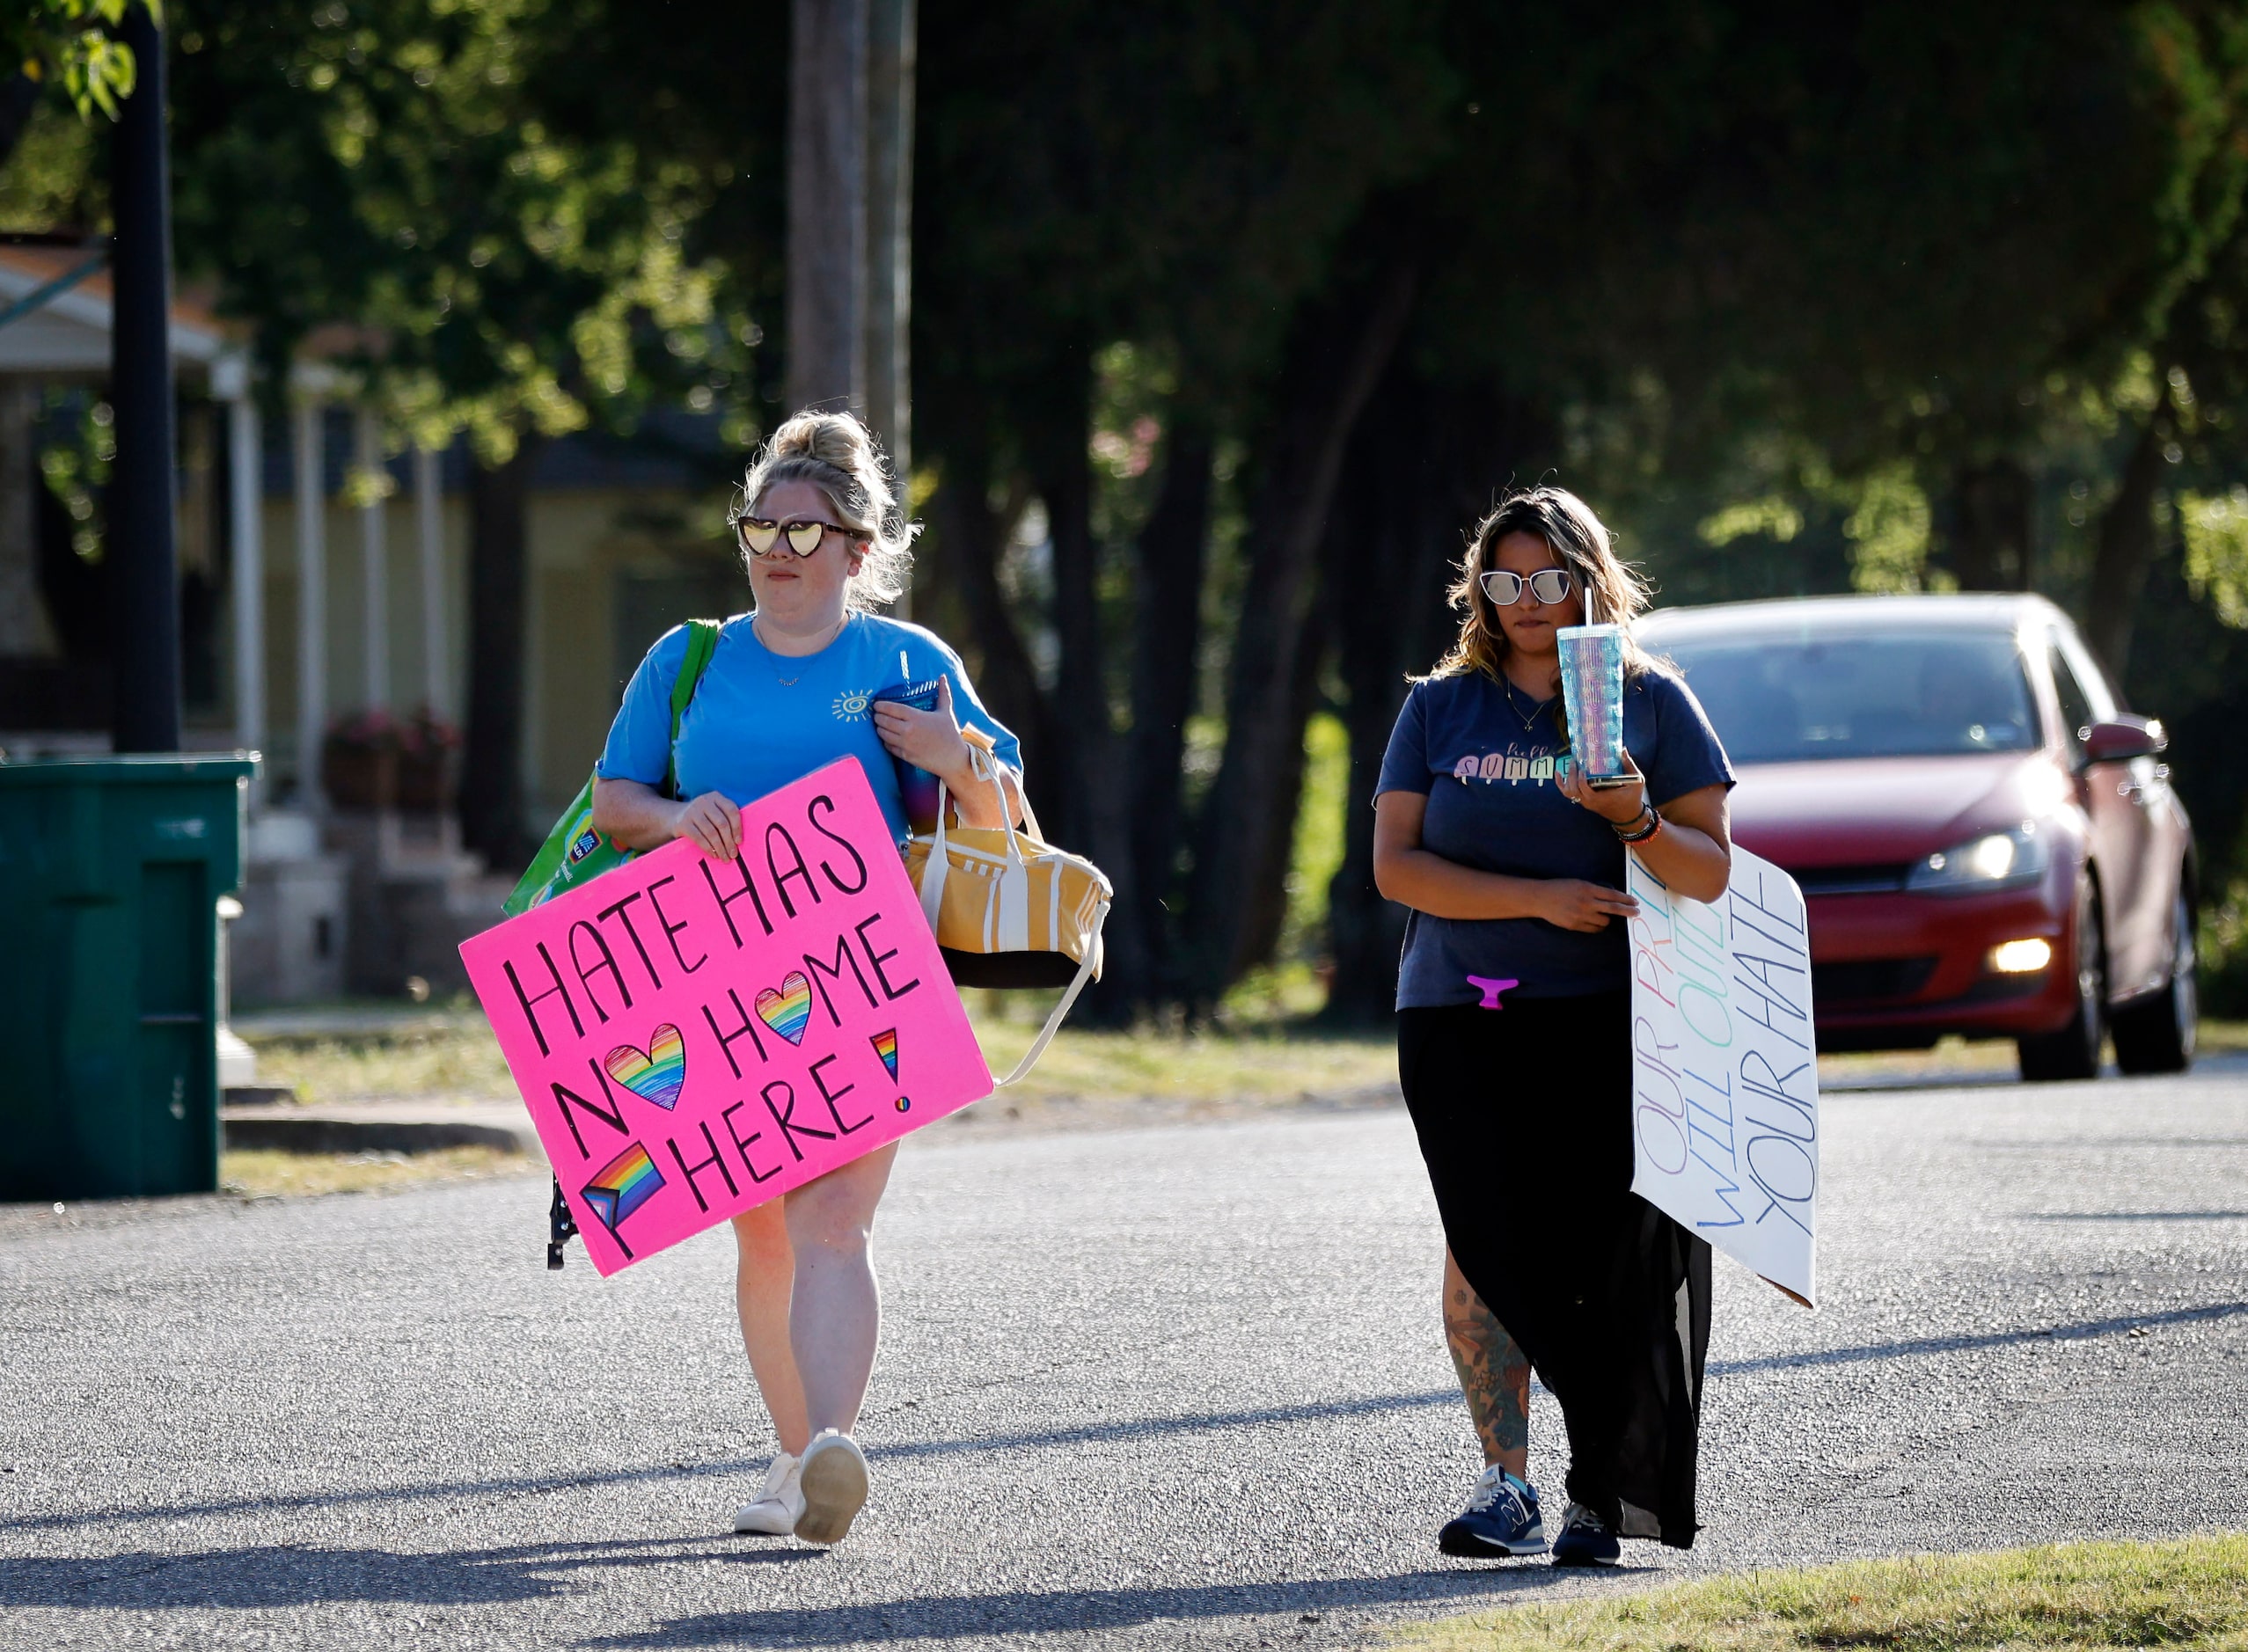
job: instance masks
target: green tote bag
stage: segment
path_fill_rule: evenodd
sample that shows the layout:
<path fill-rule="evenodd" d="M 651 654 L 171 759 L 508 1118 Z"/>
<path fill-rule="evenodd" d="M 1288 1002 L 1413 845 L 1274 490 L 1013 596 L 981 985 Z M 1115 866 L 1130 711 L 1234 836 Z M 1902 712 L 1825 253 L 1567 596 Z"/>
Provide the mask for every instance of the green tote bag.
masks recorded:
<path fill-rule="evenodd" d="M 509 915 L 519 915 L 564 891 L 575 888 L 632 859 L 635 852 L 602 837 L 592 826 L 593 776 L 589 776 L 578 794 L 557 821 L 503 906 Z M 690 619 L 687 647 L 670 695 L 670 740 L 675 749 L 681 719 L 716 647 L 721 622 L 705 619 Z M 664 795 L 677 795 L 676 749 L 667 760 Z"/>

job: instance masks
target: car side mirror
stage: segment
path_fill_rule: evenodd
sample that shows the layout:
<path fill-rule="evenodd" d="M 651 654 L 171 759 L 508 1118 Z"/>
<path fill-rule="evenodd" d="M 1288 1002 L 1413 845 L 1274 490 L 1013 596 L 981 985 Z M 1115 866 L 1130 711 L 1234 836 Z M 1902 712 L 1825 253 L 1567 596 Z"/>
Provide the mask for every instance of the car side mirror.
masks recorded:
<path fill-rule="evenodd" d="M 2084 732 L 2083 749 L 2086 760 L 2092 763 L 2117 762 L 2158 755 L 2167 750 L 2167 734 L 2161 721 L 2126 713 L 2112 720 L 2096 723 Z"/>

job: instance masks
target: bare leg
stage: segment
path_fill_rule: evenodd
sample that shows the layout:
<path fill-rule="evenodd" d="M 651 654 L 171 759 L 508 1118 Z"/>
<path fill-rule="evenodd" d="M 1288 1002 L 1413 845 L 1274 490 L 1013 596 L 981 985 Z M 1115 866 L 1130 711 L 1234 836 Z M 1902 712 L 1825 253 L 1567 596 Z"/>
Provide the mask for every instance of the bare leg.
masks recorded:
<path fill-rule="evenodd" d="M 1447 1344 L 1487 1465 L 1500 1465 L 1517 1478 L 1527 1480 L 1530 1368 L 1527 1358 L 1465 1279 L 1447 1247 L 1445 1264 L 1443 1310 Z"/>
<path fill-rule="evenodd" d="M 868 1252 L 871 1224 L 896 1155 L 893 1143 L 791 1192 L 785 1199 L 787 1236 L 796 1259 L 789 1329 L 811 1435 L 832 1428 L 849 1434 L 854 1426 L 873 1369 L 879 1329 L 879 1293 Z"/>
<path fill-rule="evenodd" d="M 761 1397 L 773 1422 L 781 1451 L 801 1457 L 810 1437 L 802 1389 L 788 1335 L 794 1265 L 782 1201 L 774 1200 L 735 1217 L 732 1222 L 737 1242 L 736 1305 L 743 1342 Z"/>

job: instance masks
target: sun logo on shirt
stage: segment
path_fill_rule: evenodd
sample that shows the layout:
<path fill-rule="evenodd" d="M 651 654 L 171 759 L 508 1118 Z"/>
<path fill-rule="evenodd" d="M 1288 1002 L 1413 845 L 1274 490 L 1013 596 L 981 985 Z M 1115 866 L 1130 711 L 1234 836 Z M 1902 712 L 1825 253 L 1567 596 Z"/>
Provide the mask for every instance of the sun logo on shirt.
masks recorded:
<path fill-rule="evenodd" d="M 848 690 L 836 697 L 831 705 L 832 713 L 838 720 L 846 721 L 860 720 L 866 717 L 873 698 L 874 690 Z"/>

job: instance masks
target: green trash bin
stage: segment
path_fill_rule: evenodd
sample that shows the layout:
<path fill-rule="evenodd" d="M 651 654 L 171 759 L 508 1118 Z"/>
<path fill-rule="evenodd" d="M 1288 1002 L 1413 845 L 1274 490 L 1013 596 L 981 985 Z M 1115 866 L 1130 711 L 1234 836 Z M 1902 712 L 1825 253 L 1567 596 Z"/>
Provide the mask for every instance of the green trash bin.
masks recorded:
<path fill-rule="evenodd" d="M 238 887 L 246 786 L 257 759 L 163 755 L 0 763 L 0 1201 L 55 1200 L 215 1191 L 220 1141 L 216 1058 L 218 900 Z"/>

